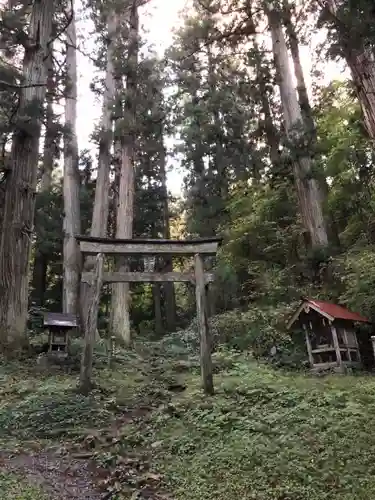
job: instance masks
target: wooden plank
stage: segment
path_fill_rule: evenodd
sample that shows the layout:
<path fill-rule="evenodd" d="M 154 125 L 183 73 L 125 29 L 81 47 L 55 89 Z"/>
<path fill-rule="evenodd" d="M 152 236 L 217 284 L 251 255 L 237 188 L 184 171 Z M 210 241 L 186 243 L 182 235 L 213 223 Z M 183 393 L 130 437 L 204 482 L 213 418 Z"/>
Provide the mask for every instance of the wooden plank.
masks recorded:
<path fill-rule="evenodd" d="M 96 237 L 84 235 L 76 235 L 75 238 L 78 242 L 84 241 L 88 242 L 105 243 L 125 244 L 130 243 L 139 245 L 156 243 L 161 244 L 168 245 L 171 243 L 181 245 L 191 244 L 192 243 L 197 244 L 215 242 L 221 244 L 224 238 L 220 237 L 194 238 L 184 239 L 176 239 L 154 238 L 108 238 Z"/>
<path fill-rule="evenodd" d="M 92 387 L 92 376 L 93 354 L 94 345 L 97 328 L 97 323 L 101 290 L 103 279 L 104 256 L 101 253 L 97 255 L 96 262 L 95 276 L 88 293 L 89 301 L 89 306 L 87 320 L 84 326 L 85 337 L 81 363 L 80 382 L 80 388 L 81 392 L 85 393 L 89 392 Z"/>
<path fill-rule="evenodd" d="M 337 363 L 340 367 L 342 364 L 342 360 L 340 348 L 339 346 L 337 333 L 336 329 L 334 325 L 331 325 L 331 329 L 334 347 L 336 354 L 337 359 Z"/>
<path fill-rule="evenodd" d="M 337 367 L 337 362 L 323 362 L 319 363 L 314 363 L 314 368 L 322 368 Z"/>
<path fill-rule="evenodd" d="M 312 352 L 314 354 L 329 352 L 334 352 L 335 350 L 336 349 L 332 346 L 329 347 L 313 349 Z"/>
<path fill-rule="evenodd" d="M 375 336 L 371 336 L 370 339 L 371 337 L 372 346 L 374 357 L 375 360 Z"/>
<path fill-rule="evenodd" d="M 210 395 L 214 394 L 213 378 L 212 359 L 211 354 L 212 344 L 210 336 L 210 331 L 208 322 L 207 293 L 204 277 L 204 273 L 203 260 L 200 254 L 195 254 L 195 269 L 196 295 L 197 315 L 200 338 L 200 358 L 202 383 L 205 394 Z"/>
<path fill-rule="evenodd" d="M 350 353 L 349 342 L 347 330 L 343 327 L 342 326 L 343 338 L 344 336 L 344 342 L 346 347 L 345 351 L 347 352 L 348 360 L 352 359 L 350 357 Z"/>
<path fill-rule="evenodd" d="M 307 326 L 304 323 L 303 327 L 305 334 L 305 338 L 308 356 L 311 367 L 315 364 L 314 363 L 312 347 Z"/>
<path fill-rule="evenodd" d="M 217 241 L 197 243 L 192 242 L 180 243 L 174 242 L 168 244 L 155 242 L 151 243 L 122 243 L 120 239 L 119 242 L 113 242 L 109 243 L 103 242 L 81 241 L 79 242 L 81 253 L 94 255 L 100 253 L 112 255 L 185 255 L 194 255 L 198 253 L 205 255 L 216 255 L 220 243 Z"/>
<path fill-rule="evenodd" d="M 145 272 L 112 272 L 112 273 L 103 273 L 103 283 L 119 283 L 126 282 L 130 283 L 173 282 L 195 282 L 195 275 L 192 273 L 170 272 L 161 273 Z M 83 272 L 82 275 L 81 281 L 85 283 L 92 283 L 95 273 L 91 272 Z M 214 281 L 214 273 L 204 273 L 205 284 Z"/>

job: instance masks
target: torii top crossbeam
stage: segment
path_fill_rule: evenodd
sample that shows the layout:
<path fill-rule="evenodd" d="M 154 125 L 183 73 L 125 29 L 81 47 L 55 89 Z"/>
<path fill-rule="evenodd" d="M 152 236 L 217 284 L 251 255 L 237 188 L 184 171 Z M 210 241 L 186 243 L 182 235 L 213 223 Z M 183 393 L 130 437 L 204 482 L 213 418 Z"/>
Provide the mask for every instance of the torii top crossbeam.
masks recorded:
<path fill-rule="evenodd" d="M 210 335 L 208 319 L 207 296 L 208 283 L 213 280 L 213 275 L 204 272 L 203 257 L 216 255 L 219 246 L 222 242 L 222 238 L 193 239 L 185 240 L 135 239 L 112 239 L 81 236 L 76 236 L 82 254 L 91 255 L 97 255 L 95 272 L 82 272 L 81 282 L 86 282 L 93 292 L 93 297 L 91 302 L 89 319 L 87 323 L 85 338 L 87 343 L 84 352 L 88 359 L 82 364 L 87 367 L 92 367 L 92 351 L 96 328 L 100 294 L 100 288 L 103 282 L 117 283 L 134 282 L 163 282 L 190 281 L 194 282 L 196 291 L 197 315 L 201 349 L 201 369 L 202 383 L 205 393 L 210 395 L 214 393 Z M 154 273 L 136 272 L 125 272 L 103 273 L 103 255 L 132 256 L 194 256 L 194 275 L 171 272 Z M 83 386 L 85 379 L 89 380 L 89 368 L 81 372 Z"/>
<path fill-rule="evenodd" d="M 93 255 L 101 253 L 109 255 L 147 255 L 168 255 L 173 256 L 184 255 L 186 256 L 198 254 L 209 256 L 216 255 L 218 249 L 222 241 L 222 238 L 205 238 L 182 240 L 148 239 L 116 239 L 100 238 L 78 235 L 75 239 L 79 242 L 81 253 L 88 255 Z"/>

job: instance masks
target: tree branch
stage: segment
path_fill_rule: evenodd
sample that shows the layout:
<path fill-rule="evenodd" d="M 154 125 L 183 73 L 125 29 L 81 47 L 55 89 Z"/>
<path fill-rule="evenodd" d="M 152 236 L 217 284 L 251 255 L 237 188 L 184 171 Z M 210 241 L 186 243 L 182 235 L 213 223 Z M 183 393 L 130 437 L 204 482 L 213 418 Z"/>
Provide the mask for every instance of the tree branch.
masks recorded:
<path fill-rule="evenodd" d="M 26 85 L 12 83 L 1 80 L 0 81 L 0 90 L 3 86 L 3 88 L 9 88 L 20 89 L 37 87 L 41 87 L 46 86 L 46 83 L 24 84 Z"/>

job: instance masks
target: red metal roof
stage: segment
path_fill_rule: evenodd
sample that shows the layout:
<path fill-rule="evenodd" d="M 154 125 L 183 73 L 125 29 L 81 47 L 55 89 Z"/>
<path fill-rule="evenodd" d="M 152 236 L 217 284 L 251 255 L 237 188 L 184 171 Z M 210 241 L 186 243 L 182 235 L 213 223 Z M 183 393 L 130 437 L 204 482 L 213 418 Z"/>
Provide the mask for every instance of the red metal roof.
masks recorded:
<path fill-rule="evenodd" d="M 341 306 L 327 302 L 322 301 L 318 300 L 309 299 L 305 299 L 305 302 L 309 303 L 312 306 L 316 308 L 320 311 L 330 316 L 335 319 L 341 319 L 351 321 L 370 323 L 370 321 L 357 313 L 352 312 Z"/>

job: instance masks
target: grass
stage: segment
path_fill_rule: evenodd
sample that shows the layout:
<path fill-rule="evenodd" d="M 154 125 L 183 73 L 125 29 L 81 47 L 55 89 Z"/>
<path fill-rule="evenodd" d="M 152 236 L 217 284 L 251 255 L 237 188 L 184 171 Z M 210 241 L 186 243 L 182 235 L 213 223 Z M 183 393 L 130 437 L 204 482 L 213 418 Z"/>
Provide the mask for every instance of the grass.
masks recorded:
<path fill-rule="evenodd" d="M 0 483 L 1 497 L 5 500 L 48 500 L 41 489 L 37 487 L 31 485 L 27 483 L 19 476 L 12 473 L 0 473 Z"/>
<path fill-rule="evenodd" d="M 288 375 L 240 358 L 232 367 L 216 376 L 217 395 L 207 400 L 201 395 L 199 375 L 188 373 L 188 390 L 153 413 L 147 421 L 128 426 L 124 431 L 118 452 L 121 456 L 123 448 L 135 448 L 151 451 L 153 468 L 164 474 L 167 488 L 178 499 L 239 499 L 276 500 L 370 499 L 375 497 L 375 439 L 370 427 L 375 408 L 375 379 L 366 376 L 354 377 L 333 376 L 325 379 L 319 379 L 296 374 Z"/>
<path fill-rule="evenodd" d="M 216 357 L 215 396 L 207 399 L 202 395 L 196 360 L 185 361 L 159 356 L 158 360 L 143 350 L 142 354 L 129 354 L 112 370 L 103 368 L 96 372 L 101 389 L 86 399 L 74 392 L 77 377 L 70 375 L 40 376 L 31 370 L 26 374 L 3 365 L 0 369 L 1 386 L 0 401 L 0 435 L 3 439 L 58 440 L 64 442 L 74 434 L 84 436 L 88 429 L 100 429 L 117 421 L 116 437 L 110 447 L 95 442 L 94 452 L 97 460 L 107 465 L 115 478 L 116 488 L 131 493 L 140 486 L 139 474 L 144 477 L 146 471 L 155 489 L 172 494 L 177 500 L 233 500 L 238 499 L 277 500 L 368 500 L 375 497 L 375 434 L 372 430 L 372 422 L 375 411 L 375 378 L 371 376 L 332 376 L 319 378 L 277 371 L 236 354 L 226 353 Z M 125 411 L 147 405 L 150 413 L 131 422 L 120 420 Z M 167 389 L 176 381 L 187 388 L 178 394 Z M 54 436 L 50 429 L 69 429 Z"/>

